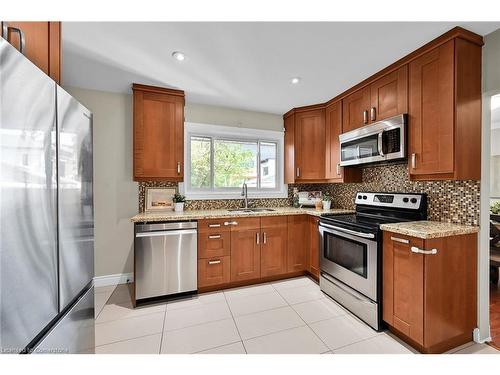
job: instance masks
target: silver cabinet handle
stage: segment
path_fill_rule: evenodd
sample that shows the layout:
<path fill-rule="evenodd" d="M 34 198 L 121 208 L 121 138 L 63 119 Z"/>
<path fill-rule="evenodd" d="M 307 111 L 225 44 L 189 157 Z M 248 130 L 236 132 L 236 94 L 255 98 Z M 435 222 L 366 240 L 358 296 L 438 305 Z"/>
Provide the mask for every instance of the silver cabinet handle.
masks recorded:
<path fill-rule="evenodd" d="M 366 124 L 368 123 L 368 112 L 369 111 L 365 110 L 363 112 L 363 123 Z"/>
<path fill-rule="evenodd" d="M 300 169 L 298 166 L 296 169 L 296 176 L 299 177 L 300 177 Z"/>
<path fill-rule="evenodd" d="M 8 40 L 8 34 L 9 30 L 10 30 L 19 34 L 19 51 L 23 54 L 24 54 L 25 44 L 25 37 L 24 33 L 20 28 L 8 26 L 6 22 L 3 23 L 3 28 L 2 32 L 4 39 Z"/>
<path fill-rule="evenodd" d="M 221 263 L 221 260 L 214 260 L 212 261 L 208 261 L 209 266 L 210 265 L 219 264 Z"/>
<path fill-rule="evenodd" d="M 376 119 L 376 109 L 375 107 L 371 107 L 370 111 L 370 115 L 371 121 L 375 121 Z"/>
<path fill-rule="evenodd" d="M 177 164 L 177 173 L 180 174 L 181 172 L 181 164 L 179 161 Z"/>
<path fill-rule="evenodd" d="M 208 227 L 211 228 L 217 228 L 221 227 L 221 224 L 208 224 Z"/>
<path fill-rule="evenodd" d="M 411 250 L 413 253 L 417 253 L 427 255 L 433 255 L 437 254 L 438 250 L 434 248 L 430 250 L 426 250 L 420 249 L 417 247 L 412 246 L 411 249 Z"/>
<path fill-rule="evenodd" d="M 260 234 L 258 231 L 256 234 L 256 244 L 260 244 Z"/>
<path fill-rule="evenodd" d="M 340 175 L 340 164 L 339 162 L 336 166 L 336 174 L 339 175 Z"/>
<path fill-rule="evenodd" d="M 211 239 L 220 239 L 221 237 L 221 235 L 209 235 L 208 238 Z"/>
<path fill-rule="evenodd" d="M 226 226 L 231 225 L 238 225 L 238 222 L 236 221 L 228 221 L 224 222 L 225 227 Z"/>
<path fill-rule="evenodd" d="M 266 244 L 267 242 L 267 236 L 266 232 L 263 232 L 263 243 Z"/>
<path fill-rule="evenodd" d="M 409 240 L 396 237 L 392 237 L 391 235 L 391 240 L 397 242 L 407 244 L 409 244 Z"/>
<path fill-rule="evenodd" d="M 383 147 L 383 131 L 379 133 L 378 134 L 378 151 L 380 156 L 384 156 Z"/>
<path fill-rule="evenodd" d="M 411 163 L 412 169 L 416 169 L 416 153 L 412 153 L 411 158 Z"/>

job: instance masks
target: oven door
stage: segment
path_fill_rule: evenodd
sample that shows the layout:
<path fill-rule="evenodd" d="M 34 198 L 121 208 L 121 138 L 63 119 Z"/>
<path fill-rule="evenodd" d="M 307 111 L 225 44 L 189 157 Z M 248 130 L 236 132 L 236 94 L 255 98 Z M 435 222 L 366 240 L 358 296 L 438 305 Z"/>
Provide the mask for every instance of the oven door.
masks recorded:
<path fill-rule="evenodd" d="M 363 233 L 323 223 L 320 223 L 319 228 L 321 239 L 321 250 L 320 265 L 321 271 L 326 273 L 374 301 L 377 301 L 377 243 L 375 239 L 375 235 L 371 233 Z"/>

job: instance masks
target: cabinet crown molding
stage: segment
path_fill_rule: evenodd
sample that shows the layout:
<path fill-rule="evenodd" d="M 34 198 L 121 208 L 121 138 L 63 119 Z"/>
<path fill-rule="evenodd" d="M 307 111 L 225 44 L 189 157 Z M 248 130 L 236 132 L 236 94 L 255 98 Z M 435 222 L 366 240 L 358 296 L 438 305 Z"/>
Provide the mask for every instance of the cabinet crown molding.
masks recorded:
<path fill-rule="evenodd" d="M 185 94 L 183 90 L 174 89 L 155 86 L 146 85 L 134 83 L 132 85 L 132 90 L 134 91 L 139 90 L 137 91 L 142 91 L 155 93 L 173 95 L 183 97 L 185 97 Z"/>

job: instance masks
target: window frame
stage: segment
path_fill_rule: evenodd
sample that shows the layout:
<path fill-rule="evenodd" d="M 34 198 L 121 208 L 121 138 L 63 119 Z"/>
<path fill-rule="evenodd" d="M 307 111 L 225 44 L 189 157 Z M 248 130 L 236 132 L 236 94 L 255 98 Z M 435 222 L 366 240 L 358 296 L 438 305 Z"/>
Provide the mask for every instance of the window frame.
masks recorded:
<path fill-rule="evenodd" d="M 185 122 L 184 131 L 184 155 L 185 175 L 184 182 L 179 184 L 179 189 L 182 194 L 186 195 L 186 199 L 193 200 L 228 199 L 241 199 L 241 187 L 235 188 L 193 188 L 191 185 L 191 137 L 198 137 L 211 138 L 211 165 L 213 165 L 214 150 L 213 145 L 215 139 L 219 139 L 231 141 L 244 141 L 257 143 L 257 184 L 261 185 L 260 146 L 262 142 L 276 143 L 276 188 L 262 188 L 248 187 L 248 198 L 288 198 L 288 189 L 286 184 L 284 184 L 284 135 L 283 131 L 277 131 L 216 125 L 209 124 Z M 212 167 L 211 174 L 211 183 L 212 185 L 214 171 Z"/>

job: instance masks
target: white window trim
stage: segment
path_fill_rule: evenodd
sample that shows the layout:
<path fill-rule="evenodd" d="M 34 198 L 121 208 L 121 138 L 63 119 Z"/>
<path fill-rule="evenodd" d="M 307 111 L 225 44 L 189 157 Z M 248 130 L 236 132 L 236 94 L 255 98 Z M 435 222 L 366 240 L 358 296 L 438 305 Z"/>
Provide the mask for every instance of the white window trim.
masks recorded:
<path fill-rule="evenodd" d="M 256 191 L 250 187 L 248 190 L 248 198 L 288 198 L 288 188 L 284 181 L 284 133 L 279 131 L 244 128 L 198 123 L 185 122 L 184 131 L 184 140 L 185 182 L 179 184 L 179 190 L 189 200 L 233 199 L 241 199 L 241 188 L 231 189 L 224 191 L 214 191 L 210 189 L 200 190 L 201 189 L 192 190 L 190 184 L 191 166 L 190 153 L 190 140 L 191 136 L 205 136 L 233 138 L 252 141 L 257 140 L 275 142 L 277 145 L 277 189 L 263 190 Z"/>

